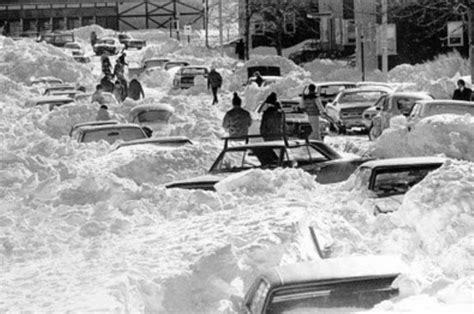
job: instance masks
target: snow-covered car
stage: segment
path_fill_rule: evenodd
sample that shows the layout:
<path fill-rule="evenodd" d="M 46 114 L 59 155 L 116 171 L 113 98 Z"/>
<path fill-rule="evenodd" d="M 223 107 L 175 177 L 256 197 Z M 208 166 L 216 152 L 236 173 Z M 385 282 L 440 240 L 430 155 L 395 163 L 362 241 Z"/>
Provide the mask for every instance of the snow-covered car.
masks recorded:
<path fill-rule="evenodd" d="M 251 169 L 299 168 L 317 176 L 316 181 L 323 184 L 333 183 L 346 180 L 355 170 L 361 164 L 370 159 L 356 156 L 352 157 L 343 157 L 328 145 L 320 141 L 310 140 L 290 140 L 285 137 L 281 140 L 262 142 L 249 143 L 249 139 L 262 137 L 258 135 L 250 135 L 245 137 L 233 138 L 225 138 L 224 148 L 210 169 L 208 175 L 182 181 L 169 183 L 166 187 L 173 188 L 215 190 L 214 185 L 231 174 Z M 245 140 L 246 144 L 228 145 L 229 140 Z"/>
<path fill-rule="evenodd" d="M 394 286 L 394 280 L 408 268 L 397 256 L 354 256 L 348 257 L 330 258 L 275 267 L 264 271 L 255 278 L 241 303 L 237 305 L 240 313 L 258 314 L 271 313 L 317 313 L 321 312 L 342 313 L 362 312 L 385 300 L 393 298 L 399 295 L 399 289 Z"/>
<path fill-rule="evenodd" d="M 261 76 L 263 80 L 261 87 L 262 85 L 262 87 L 270 85 L 276 83 L 284 78 L 280 76 Z M 253 83 L 257 84 L 256 81 L 256 77 L 252 76 L 254 77 L 250 77 L 247 83 L 247 85 L 249 85 Z"/>
<path fill-rule="evenodd" d="M 189 64 L 189 62 L 185 61 L 167 61 L 163 66 L 163 68 L 167 71 L 173 68 L 177 67 L 188 66 Z"/>
<path fill-rule="evenodd" d="M 360 82 L 356 82 L 356 87 L 378 87 L 380 86 L 388 88 L 393 90 L 394 86 L 392 84 L 384 82 L 368 81 L 358 81 Z"/>
<path fill-rule="evenodd" d="M 42 84 L 47 85 L 59 85 L 63 84 L 63 81 L 61 79 L 53 77 L 39 77 L 41 78 L 32 79 L 30 83 L 30 85 L 35 86 L 33 85 L 38 85 Z"/>
<path fill-rule="evenodd" d="M 63 47 L 68 43 L 70 43 L 75 42 L 75 38 L 73 33 L 71 32 L 54 32 L 52 33 L 46 33 L 40 36 L 40 37 L 39 41 L 43 41 L 52 45 L 59 47 Z"/>
<path fill-rule="evenodd" d="M 129 67 L 129 75 L 130 77 L 137 76 L 137 77 L 141 75 L 146 72 L 152 71 L 155 69 L 159 69 L 163 68 L 164 64 L 170 61 L 169 59 L 165 58 L 147 58 L 149 59 L 144 59 L 141 63 L 137 63 L 134 65 L 130 64 Z"/>
<path fill-rule="evenodd" d="M 162 147 L 175 148 L 180 147 L 186 145 L 193 145 L 192 141 L 188 138 L 184 136 L 171 136 L 169 137 L 155 137 L 144 139 L 134 140 L 120 143 L 117 145 L 117 149 L 121 148 L 126 147 L 141 145 L 153 145 Z"/>
<path fill-rule="evenodd" d="M 122 33 L 118 34 L 118 39 L 120 43 L 124 45 L 125 49 L 135 48 L 139 50 L 145 47 L 146 45 L 146 41 L 144 40 L 137 39 L 133 38 L 130 34 L 126 33 Z"/>
<path fill-rule="evenodd" d="M 76 88 L 74 85 L 70 84 L 59 84 L 61 85 L 57 85 L 51 86 L 46 88 L 43 94 L 44 95 L 51 95 L 55 93 L 56 92 L 61 92 L 65 91 L 72 92 L 76 90 Z"/>
<path fill-rule="evenodd" d="M 332 102 L 339 92 L 343 90 L 356 87 L 356 84 L 354 82 L 346 81 L 330 81 L 324 82 L 313 83 L 316 87 L 316 93 L 321 97 L 321 101 L 324 107 L 328 103 Z M 303 89 L 302 93 L 300 96 L 308 94 L 308 84 Z"/>
<path fill-rule="evenodd" d="M 329 117 L 339 125 L 343 133 L 347 130 L 354 128 L 361 128 L 367 131 L 369 131 L 363 120 L 363 112 L 368 108 L 374 105 L 377 100 L 383 95 L 391 92 L 391 88 L 381 87 L 363 87 L 343 90 L 337 95 L 333 102 L 326 105 L 326 110 Z"/>
<path fill-rule="evenodd" d="M 108 120 L 104 121 L 90 121 L 86 122 L 78 123 L 72 126 L 69 133 L 69 136 L 74 137 L 77 130 L 83 127 L 92 126 L 110 125 L 114 124 L 118 124 L 120 123 L 116 120 Z"/>
<path fill-rule="evenodd" d="M 96 141 L 104 140 L 111 144 L 119 140 L 126 141 L 149 138 L 148 137 L 140 125 L 133 124 L 108 124 L 104 125 L 98 125 L 86 126 L 80 127 L 74 132 L 72 137 L 76 140 L 81 143 L 95 142 Z"/>
<path fill-rule="evenodd" d="M 173 80 L 173 89 L 186 89 L 194 86 L 194 80 L 197 76 L 201 76 L 205 79 L 207 79 L 208 74 L 210 70 L 207 66 L 194 65 L 190 65 L 188 66 L 184 66 L 179 69 L 176 73 Z"/>
<path fill-rule="evenodd" d="M 130 111 L 129 118 L 129 122 L 139 124 L 143 126 L 148 126 L 153 129 L 153 124 L 160 124 L 167 123 L 172 115 L 173 115 L 174 109 L 173 107 L 167 104 L 144 104 L 133 107 Z"/>
<path fill-rule="evenodd" d="M 96 43 L 93 48 L 95 54 L 97 55 L 101 55 L 105 52 L 109 53 L 110 54 L 117 54 L 124 50 L 124 45 L 119 42 L 117 38 L 109 37 L 103 37 L 105 38 L 98 39 Z"/>
<path fill-rule="evenodd" d="M 68 42 L 62 47 L 66 50 L 70 52 L 71 52 L 72 56 L 80 56 L 84 54 L 84 51 L 81 45 L 77 42 Z"/>
<path fill-rule="evenodd" d="M 102 92 L 102 96 L 104 100 L 105 104 L 115 106 L 119 104 L 117 100 L 113 94 L 109 92 Z M 93 93 L 79 93 L 74 97 L 77 102 L 86 101 L 90 102 L 92 99 L 92 97 Z"/>
<path fill-rule="evenodd" d="M 312 131 L 311 125 L 310 125 L 307 114 L 303 112 L 300 106 L 301 101 L 299 97 L 294 99 L 281 99 L 279 100 L 286 117 L 286 132 L 287 136 L 291 137 L 306 138 Z M 262 102 L 256 108 L 252 115 L 253 122 L 249 130 L 249 134 L 260 134 L 259 130 L 263 113 L 266 108 L 266 104 Z M 320 133 L 323 139 L 329 132 L 329 122 L 324 118 L 320 116 Z"/>
<path fill-rule="evenodd" d="M 44 106 L 48 106 L 48 107 L 50 111 L 54 109 L 55 107 L 59 107 L 68 104 L 73 104 L 75 103 L 74 99 L 71 98 L 66 96 L 54 95 L 46 95 L 48 96 L 43 96 L 32 98 L 28 100 L 27 101 L 25 105 L 27 107 Z"/>
<path fill-rule="evenodd" d="M 384 130 L 390 126 L 390 119 L 395 116 L 400 115 L 408 115 L 415 102 L 421 100 L 431 100 L 435 97 L 425 92 L 395 92 L 383 95 L 382 95 L 373 106 L 367 109 L 363 113 L 363 121 L 366 127 L 369 128 L 369 139 L 374 140 L 380 136 Z"/>
<path fill-rule="evenodd" d="M 262 86 L 267 86 L 269 85 L 277 82 L 283 78 L 281 75 L 281 70 L 279 66 L 252 66 L 247 68 L 247 77 L 248 75 L 247 85 L 249 85 L 255 82 L 256 82 L 256 78 L 255 73 L 258 72 L 263 80 Z"/>
<path fill-rule="evenodd" d="M 405 193 L 415 185 L 425 178 L 429 173 L 441 167 L 445 162 L 447 158 L 437 157 L 408 157 L 404 158 L 395 158 L 375 160 L 369 161 L 361 165 L 347 181 L 349 188 L 361 190 L 365 192 L 368 197 L 369 206 L 375 215 L 382 213 L 386 213 L 396 211 L 401 204 Z"/>
<path fill-rule="evenodd" d="M 446 114 L 453 114 L 462 115 L 469 114 L 474 117 L 474 102 L 461 101 L 455 100 L 431 100 L 429 101 L 420 101 L 415 103 L 410 112 L 407 119 L 408 124 L 407 127 L 409 131 L 413 129 L 420 120 L 427 117 L 435 115 Z"/>

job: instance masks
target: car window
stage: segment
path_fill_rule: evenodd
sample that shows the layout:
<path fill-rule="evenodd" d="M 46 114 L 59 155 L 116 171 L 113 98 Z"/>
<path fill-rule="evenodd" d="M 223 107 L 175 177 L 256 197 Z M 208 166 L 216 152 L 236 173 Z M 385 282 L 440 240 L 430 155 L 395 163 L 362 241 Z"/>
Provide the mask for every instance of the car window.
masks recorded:
<path fill-rule="evenodd" d="M 136 118 L 132 122 L 138 121 L 139 123 L 143 123 L 161 121 L 166 121 L 169 117 L 172 114 L 168 111 L 164 110 L 153 110 L 149 111 L 144 111 L 138 114 Z"/>
<path fill-rule="evenodd" d="M 138 139 L 146 138 L 146 136 L 140 128 L 109 128 L 111 129 L 106 129 L 92 130 L 85 133 L 82 139 L 82 142 L 92 142 L 102 140 L 104 140 L 110 143 L 113 143 L 118 140 L 122 140 L 126 141 Z"/>
<path fill-rule="evenodd" d="M 256 289 L 252 299 L 251 299 L 247 305 L 247 307 L 250 311 L 252 313 L 262 313 L 263 307 L 264 306 L 266 297 L 268 293 L 270 287 L 269 286 L 264 280 L 261 280 L 258 285 L 257 289 Z"/>
<path fill-rule="evenodd" d="M 294 160 L 299 162 L 306 162 L 325 161 L 328 159 L 313 147 L 312 146 L 302 145 L 304 146 L 292 147 L 287 148 L 287 150 L 290 160 Z"/>
<path fill-rule="evenodd" d="M 413 186 L 423 180 L 428 173 L 440 167 L 440 165 L 428 165 L 424 166 L 417 166 L 412 168 L 390 169 L 376 170 L 374 173 L 373 185 L 372 190 L 379 196 L 386 196 L 404 194 Z"/>
<path fill-rule="evenodd" d="M 374 102 L 383 94 L 385 94 L 385 92 L 379 91 L 370 91 L 366 92 L 360 92 L 346 93 L 342 94 L 338 101 L 338 102 L 342 104 L 345 103 L 368 102 Z"/>
<path fill-rule="evenodd" d="M 345 85 L 332 85 L 330 86 L 321 86 L 320 88 L 320 92 L 321 96 L 331 95 L 334 96 L 338 94 L 341 91 L 345 89 Z"/>
<path fill-rule="evenodd" d="M 383 109 L 383 105 L 385 100 L 386 100 L 387 96 L 386 95 L 383 95 L 375 102 L 374 106 L 378 107 L 382 109 Z"/>
<path fill-rule="evenodd" d="M 423 114 L 423 116 L 427 117 L 428 116 L 440 114 L 458 114 L 463 115 L 467 113 L 474 115 L 474 106 L 450 104 L 430 104 L 425 110 Z"/>
<path fill-rule="evenodd" d="M 236 150 L 226 151 L 224 155 L 215 169 L 211 169 L 225 172 L 246 170 L 245 169 L 257 168 L 278 167 L 280 163 L 281 148 L 263 147 L 241 150 Z"/>

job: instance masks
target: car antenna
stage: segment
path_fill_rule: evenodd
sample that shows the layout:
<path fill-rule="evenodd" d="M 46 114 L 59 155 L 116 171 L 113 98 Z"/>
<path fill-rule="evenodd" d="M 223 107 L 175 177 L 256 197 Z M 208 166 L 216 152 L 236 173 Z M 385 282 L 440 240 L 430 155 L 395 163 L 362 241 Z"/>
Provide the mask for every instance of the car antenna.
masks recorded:
<path fill-rule="evenodd" d="M 311 235 L 311 237 L 315 246 L 316 250 L 318 254 L 321 259 L 325 259 L 325 257 L 322 253 L 319 243 L 317 239 L 316 234 L 313 227 L 311 226 L 309 226 L 309 230 Z"/>

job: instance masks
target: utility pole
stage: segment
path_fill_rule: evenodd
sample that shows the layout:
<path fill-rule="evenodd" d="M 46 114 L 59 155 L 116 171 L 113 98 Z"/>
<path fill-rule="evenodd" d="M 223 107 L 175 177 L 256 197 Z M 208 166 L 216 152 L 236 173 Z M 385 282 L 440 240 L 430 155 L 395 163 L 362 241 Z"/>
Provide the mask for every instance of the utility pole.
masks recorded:
<path fill-rule="evenodd" d="M 223 44 L 223 24 L 222 9 L 223 11 L 222 4 L 222 0 L 219 0 L 219 33 L 220 51 L 221 57 L 225 56 L 224 55 Z"/>
<path fill-rule="evenodd" d="M 245 60 L 249 60 L 249 50 L 251 38 L 250 33 L 250 6 L 249 1 L 251 0 L 245 0 L 244 8 L 245 12 L 244 16 L 244 43 L 245 49 L 244 58 Z"/>
<path fill-rule="evenodd" d="M 470 52 L 471 72 L 471 83 L 474 83 L 474 4 L 470 4 L 472 5 L 468 8 L 469 28 L 469 48 Z"/>
<path fill-rule="evenodd" d="M 208 25 L 209 25 L 208 20 L 208 7 L 209 5 L 208 0 L 205 0 L 204 6 L 205 4 L 204 11 L 204 16 L 205 38 L 205 42 L 206 48 L 209 48 L 209 42 Z"/>
<path fill-rule="evenodd" d="M 387 0 L 381 0 L 382 20 L 381 34 L 382 66 L 382 70 L 385 80 L 387 80 L 388 76 L 388 52 L 387 31 L 387 27 L 388 19 L 387 15 L 388 7 Z"/>

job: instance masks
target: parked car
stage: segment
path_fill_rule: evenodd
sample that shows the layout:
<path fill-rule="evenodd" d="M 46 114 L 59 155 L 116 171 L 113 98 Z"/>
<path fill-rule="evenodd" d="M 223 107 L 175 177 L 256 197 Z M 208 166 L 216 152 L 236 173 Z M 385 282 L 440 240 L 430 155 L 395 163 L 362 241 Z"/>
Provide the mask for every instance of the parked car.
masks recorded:
<path fill-rule="evenodd" d="M 369 130 L 369 139 L 374 140 L 380 136 L 384 130 L 390 126 L 390 119 L 393 117 L 401 114 L 407 116 L 415 102 L 421 100 L 434 100 L 433 96 L 424 92 L 394 92 L 383 95 L 376 101 L 375 105 L 365 110 L 362 115 L 364 124 Z"/>
<path fill-rule="evenodd" d="M 385 300 L 390 299 L 399 295 L 399 289 L 393 286 L 394 280 L 406 270 L 406 266 L 397 256 L 355 256 L 351 257 L 330 258 L 275 267 L 265 271 L 258 275 L 251 285 L 239 307 L 239 313 L 259 314 L 270 313 L 317 313 L 321 312 L 342 313 L 362 312 Z"/>
<path fill-rule="evenodd" d="M 167 61 L 163 66 L 163 68 L 167 71 L 173 68 L 177 67 L 188 66 L 189 64 L 189 62 L 183 61 Z"/>
<path fill-rule="evenodd" d="M 168 137 L 155 137 L 144 139 L 133 140 L 125 142 L 120 143 L 117 145 L 117 149 L 124 147 L 127 147 L 139 145 L 153 145 L 162 147 L 175 148 L 180 147 L 186 145 L 193 145 L 192 141 L 188 138 L 184 136 L 172 136 Z"/>
<path fill-rule="evenodd" d="M 108 120 L 104 121 L 90 121 L 86 122 L 78 123 L 72 126 L 69 133 L 69 136 L 74 137 L 77 130 L 83 127 L 92 126 L 109 125 L 114 124 L 118 124 L 120 123 L 116 120 Z"/>
<path fill-rule="evenodd" d="M 355 82 L 343 81 L 331 81 L 327 82 L 312 83 L 316 86 L 316 94 L 320 95 L 323 106 L 326 106 L 327 103 L 331 103 L 334 99 L 339 93 L 341 91 L 346 89 L 355 88 L 356 86 Z M 308 94 L 308 84 L 303 89 L 302 93 L 300 96 Z"/>
<path fill-rule="evenodd" d="M 118 35 L 118 39 L 120 43 L 124 45 L 125 49 L 135 48 L 139 50 L 146 46 L 146 40 L 134 39 L 130 34 L 126 33 L 121 33 L 119 34 Z"/>
<path fill-rule="evenodd" d="M 77 88 L 73 85 L 69 84 L 59 84 L 61 85 L 57 85 L 51 86 L 46 88 L 43 94 L 44 95 L 50 95 L 54 93 L 55 92 L 64 91 L 68 91 L 68 92 L 77 90 L 75 89 Z"/>
<path fill-rule="evenodd" d="M 281 75 L 281 70 L 279 66 L 252 66 L 247 68 L 247 85 L 251 84 L 251 83 L 255 82 L 256 78 L 255 73 L 259 72 L 263 80 L 263 82 L 262 86 L 266 86 L 274 83 L 277 82 L 283 78 Z"/>
<path fill-rule="evenodd" d="M 251 169 L 266 169 L 285 168 L 289 167 L 302 169 L 317 176 L 316 181 L 323 184 L 344 181 L 353 173 L 358 166 L 369 159 L 356 156 L 352 157 L 343 157 L 328 145 L 320 141 L 312 140 L 290 140 L 285 137 L 281 140 L 264 142 L 249 143 L 250 138 L 259 138 L 261 135 L 250 135 L 246 137 L 232 138 L 225 138 L 224 148 L 210 169 L 208 175 L 192 179 L 170 183 L 165 187 L 173 188 L 214 190 L 215 184 L 233 173 Z M 228 140 L 244 139 L 247 143 L 228 146 Z"/>
<path fill-rule="evenodd" d="M 117 100 L 113 94 L 109 92 L 102 92 L 102 96 L 105 101 L 105 104 L 115 106 L 119 104 Z M 78 93 L 80 94 L 76 94 L 75 97 L 74 97 L 77 102 L 86 101 L 91 102 L 93 93 Z"/>
<path fill-rule="evenodd" d="M 54 109 L 55 107 L 59 107 L 68 104 L 73 104 L 75 103 L 74 99 L 71 98 L 66 96 L 48 95 L 47 96 L 43 96 L 32 98 L 27 101 L 25 105 L 26 107 L 43 106 L 48 106 L 48 107 L 50 111 Z"/>
<path fill-rule="evenodd" d="M 70 51 L 73 56 L 79 56 L 84 54 L 84 51 L 82 47 L 79 43 L 75 42 L 68 42 L 62 47 L 68 51 Z"/>
<path fill-rule="evenodd" d="M 360 82 L 356 82 L 356 87 L 378 87 L 380 86 L 388 88 L 393 90 L 394 88 L 394 86 L 392 84 L 384 82 L 368 81 L 358 81 Z"/>
<path fill-rule="evenodd" d="M 63 84 L 63 81 L 61 79 L 53 77 L 42 77 L 34 79 L 30 82 L 30 85 L 37 85 L 41 84 L 50 85 L 58 85 Z"/>
<path fill-rule="evenodd" d="M 303 112 L 300 106 L 301 101 L 299 97 L 294 99 L 283 99 L 279 100 L 286 117 L 286 135 L 290 137 L 307 138 L 312 131 L 311 125 L 310 125 L 307 114 Z M 263 113 L 266 108 L 266 104 L 262 101 L 256 108 L 252 115 L 253 122 L 249 130 L 249 134 L 259 134 L 259 131 Z M 320 117 L 320 133 L 323 139 L 329 132 L 329 122 L 324 117 Z"/>
<path fill-rule="evenodd" d="M 408 124 L 407 126 L 409 131 L 413 129 L 418 122 L 422 119 L 430 116 L 442 114 L 456 114 L 460 115 L 469 114 L 474 116 L 474 102 L 461 101 L 453 100 L 432 100 L 428 101 L 420 101 L 415 104 L 412 108 L 408 116 Z"/>
<path fill-rule="evenodd" d="M 405 158 L 394 158 L 369 161 L 364 163 L 358 168 L 347 182 L 349 188 L 360 189 L 366 192 L 368 196 L 375 215 L 382 213 L 386 213 L 396 211 L 403 201 L 404 194 L 421 181 L 431 172 L 439 168 L 445 163 L 446 159 L 439 157 L 409 157 Z"/>
<path fill-rule="evenodd" d="M 124 50 L 124 45 L 119 42 L 117 38 L 109 37 L 103 37 L 105 38 L 98 39 L 96 43 L 93 48 L 95 54 L 97 55 L 101 55 L 105 52 L 109 53 L 110 54 L 117 54 Z"/>
<path fill-rule="evenodd" d="M 139 139 L 146 139 L 147 136 L 143 129 L 139 125 L 133 124 L 107 124 L 105 125 L 86 126 L 80 127 L 74 132 L 73 137 L 76 140 L 81 143 L 96 142 L 94 141 L 104 140 L 111 144 L 118 140 L 127 141 Z"/>
<path fill-rule="evenodd" d="M 52 91 L 47 95 L 61 96 L 65 96 L 70 98 L 75 99 L 76 96 L 80 94 L 83 94 L 83 92 L 78 90 L 55 90 L 57 91 Z"/>
<path fill-rule="evenodd" d="M 373 87 L 367 88 L 363 87 L 343 90 L 337 95 L 333 102 L 326 105 L 326 110 L 329 117 L 339 125 L 343 133 L 347 130 L 354 128 L 361 128 L 368 132 L 368 129 L 363 120 L 363 112 L 368 108 L 375 104 L 375 103 L 381 96 L 390 92 L 389 88 L 381 87 Z"/>
<path fill-rule="evenodd" d="M 142 104 L 144 105 L 139 105 L 132 108 L 129 115 L 129 122 L 144 125 L 150 126 L 156 123 L 162 124 L 167 123 L 169 119 L 172 115 L 174 111 L 173 107 L 167 104 Z"/>
<path fill-rule="evenodd" d="M 39 41 L 43 41 L 52 45 L 59 47 L 64 47 L 67 43 L 71 43 L 75 42 L 75 38 L 73 33 L 71 32 L 54 32 L 52 33 L 46 33 L 40 36 L 40 37 Z"/>
<path fill-rule="evenodd" d="M 169 59 L 165 58 L 150 58 L 144 60 L 139 64 L 134 65 L 133 67 L 130 63 L 129 70 L 129 75 L 130 77 L 137 76 L 137 77 L 148 71 L 151 71 L 157 68 L 161 69 L 164 65 L 166 63 L 170 61 Z"/>
<path fill-rule="evenodd" d="M 194 80 L 197 76 L 201 76 L 207 79 L 208 74 L 210 70 L 207 66 L 192 65 L 184 66 L 179 69 L 176 73 L 173 80 L 173 89 L 186 89 L 194 86 Z"/>
<path fill-rule="evenodd" d="M 87 56 L 83 55 L 76 55 L 74 56 L 73 57 L 73 58 L 76 62 L 86 64 L 86 63 L 90 63 L 91 62 L 91 58 Z"/>

